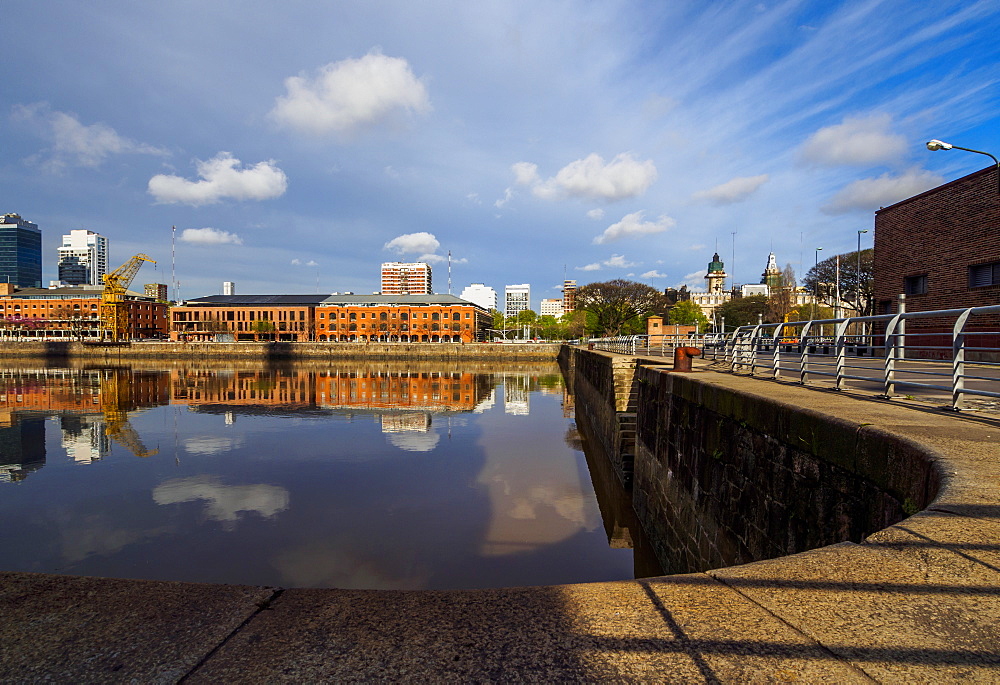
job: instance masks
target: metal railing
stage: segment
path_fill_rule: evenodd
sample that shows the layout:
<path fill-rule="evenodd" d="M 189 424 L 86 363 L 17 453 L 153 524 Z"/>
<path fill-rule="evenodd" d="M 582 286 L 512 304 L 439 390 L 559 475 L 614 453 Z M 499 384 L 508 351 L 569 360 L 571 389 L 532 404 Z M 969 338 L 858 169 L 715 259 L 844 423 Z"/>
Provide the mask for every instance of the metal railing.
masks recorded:
<path fill-rule="evenodd" d="M 633 335 L 602 338 L 593 338 L 588 341 L 596 349 L 615 353 L 648 356 L 672 356 L 674 348 L 687 346 L 700 347 L 704 344 L 705 340 L 714 337 L 709 335 L 692 335 L 658 334 L 653 336 L 643 335 Z"/>
<path fill-rule="evenodd" d="M 796 380 L 803 385 L 824 383 L 840 390 L 848 386 L 873 389 L 885 397 L 898 396 L 900 389 L 926 398 L 946 397 L 951 409 L 965 409 L 968 397 L 1000 398 L 1000 305 L 982 307 L 744 326 L 724 336 L 687 338 L 683 344 L 701 347 L 705 358 L 727 365 L 731 371 L 777 379 Z M 646 335 L 592 340 L 596 348 L 626 354 L 650 354 L 642 341 Z"/>

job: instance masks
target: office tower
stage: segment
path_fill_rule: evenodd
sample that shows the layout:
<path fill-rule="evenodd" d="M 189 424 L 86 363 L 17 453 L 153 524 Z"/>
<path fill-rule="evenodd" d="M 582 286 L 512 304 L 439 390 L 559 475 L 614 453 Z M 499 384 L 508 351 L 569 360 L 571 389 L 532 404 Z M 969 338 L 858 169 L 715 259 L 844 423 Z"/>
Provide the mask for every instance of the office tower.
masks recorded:
<path fill-rule="evenodd" d="M 515 285 L 507 285 L 505 288 L 505 315 L 508 317 L 516 316 L 520 311 L 530 309 L 530 284 L 517 284 Z"/>
<path fill-rule="evenodd" d="M 432 294 L 432 270 L 430 265 L 425 263 L 412 263 L 388 262 L 381 265 L 381 294 L 386 295 L 417 294 Z"/>
<path fill-rule="evenodd" d="M 563 315 L 563 300 L 558 298 L 553 298 L 551 299 L 544 299 L 540 300 L 539 316 L 553 316 L 558 318 Z"/>
<path fill-rule="evenodd" d="M 144 284 L 144 293 L 147 297 L 151 297 L 159 301 L 167 301 L 168 297 L 168 287 L 166 284 L 154 283 Z"/>
<path fill-rule="evenodd" d="M 96 232 L 81 229 L 72 231 L 62 237 L 62 244 L 58 249 L 58 277 L 60 281 L 73 285 L 102 285 L 104 276 L 108 269 L 108 240 Z"/>
<path fill-rule="evenodd" d="M 576 280 L 564 280 L 562 292 L 563 294 L 563 313 L 571 312 L 575 310 L 575 301 L 577 286 Z"/>
<path fill-rule="evenodd" d="M 478 305 L 488 310 L 498 310 L 498 296 L 496 290 L 481 283 L 473 283 L 465 288 L 461 293 L 460 298 Z"/>
<path fill-rule="evenodd" d="M 41 232 L 36 224 L 22 219 L 18 214 L 8 213 L 0 217 L 0 282 L 8 283 L 21 288 L 40 288 L 42 283 Z"/>

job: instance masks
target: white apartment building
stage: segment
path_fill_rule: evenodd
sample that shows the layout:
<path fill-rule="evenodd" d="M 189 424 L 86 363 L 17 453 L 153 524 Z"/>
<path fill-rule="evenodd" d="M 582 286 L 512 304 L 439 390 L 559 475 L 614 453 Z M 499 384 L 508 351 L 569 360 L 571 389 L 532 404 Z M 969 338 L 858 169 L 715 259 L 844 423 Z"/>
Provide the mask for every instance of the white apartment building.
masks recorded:
<path fill-rule="evenodd" d="M 540 302 L 540 307 L 539 312 L 540 316 L 549 316 L 560 317 L 564 314 L 563 305 L 563 298 L 554 298 L 552 299 L 542 299 Z"/>
<path fill-rule="evenodd" d="M 82 230 L 71 230 L 68 235 L 63 235 L 62 245 L 58 249 L 58 280 L 73 285 L 103 285 L 103 277 L 108 271 L 108 239 L 95 232 L 81 229 Z"/>
<path fill-rule="evenodd" d="M 460 298 L 478 305 L 488 310 L 498 310 L 498 296 L 496 290 L 490 287 L 480 283 L 473 283 L 466 287 L 461 293 Z"/>
<path fill-rule="evenodd" d="M 505 316 L 510 317 L 515 316 L 520 312 L 530 308 L 530 284 L 505 285 Z"/>
<path fill-rule="evenodd" d="M 429 264 L 420 262 L 416 263 L 389 262 L 381 264 L 381 295 L 433 294 L 432 285 L 432 270 Z"/>

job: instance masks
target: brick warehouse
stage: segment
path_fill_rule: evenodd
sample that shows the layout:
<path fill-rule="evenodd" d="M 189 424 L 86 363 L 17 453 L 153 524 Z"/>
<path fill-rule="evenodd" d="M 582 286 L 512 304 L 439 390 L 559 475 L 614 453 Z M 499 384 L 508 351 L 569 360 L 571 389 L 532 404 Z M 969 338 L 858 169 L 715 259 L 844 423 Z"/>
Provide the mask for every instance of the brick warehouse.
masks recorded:
<path fill-rule="evenodd" d="M 897 313 L 899 294 L 905 294 L 905 311 L 913 312 L 985 306 L 1000 304 L 1000 196 L 996 166 L 991 166 L 879 210 L 875 214 L 874 270 L 874 294 L 877 314 Z M 950 325 L 940 320 L 918 320 L 907 322 L 908 334 L 921 330 L 947 332 L 947 336 L 926 337 L 915 344 L 930 345 L 950 344 Z M 997 331 L 997 317 L 981 318 L 969 324 L 971 329 Z"/>

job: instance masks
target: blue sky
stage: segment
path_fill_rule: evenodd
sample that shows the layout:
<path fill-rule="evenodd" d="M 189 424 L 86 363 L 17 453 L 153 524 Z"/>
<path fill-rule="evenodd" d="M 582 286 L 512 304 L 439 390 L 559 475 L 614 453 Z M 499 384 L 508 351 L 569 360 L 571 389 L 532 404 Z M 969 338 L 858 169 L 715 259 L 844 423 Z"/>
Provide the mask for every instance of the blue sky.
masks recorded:
<path fill-rule="evenodd" d="M 736 283 L 758 282 L 771 249 L 802 276 L 816 257 L 855 250 L 858 230 L 873 228 L 873 210 L 989 165 L 988 157 L 959 151 L 929 153 L 923 145 L 931 137 L 1000 155 L 1000 10 L 997 1 L 585 2 L 398 1 L 164 2 L 5 0 L 3 10 L 6 43 L 0 73 L 5 98 L 0 113 L 0 211 L 17 212 L 43 229 L 45 281 L 55 277 L 56 248 L 63 233 L 83 227 L 108 236 L 115 266 L 141 251 L 159 262 L 143 268 L 135 282 L 171 282 L 171 241 L 175 238 L 175 276 L 182 298 L 221 293 L 222 281 L 235 281 L 238 293 L 376 292 L 381 261 L 431 261 L 436 292 L 447 292 L 446 254 L 451 250 L 453 293 L 470 283 L 531 284 L 533 308 L 541 297 L 556 297 L 564 275 L 581 283 L 627 277 L 662 288 L 686 283 L 699 289 L 716 245 Z"/>

